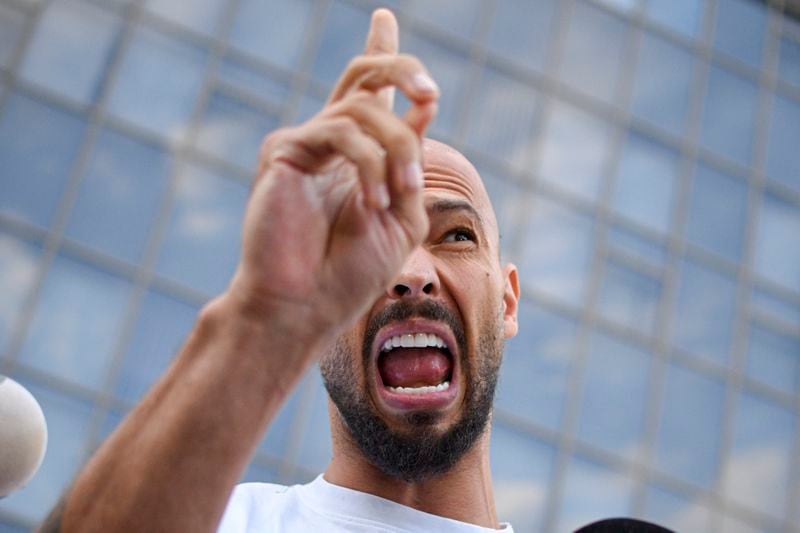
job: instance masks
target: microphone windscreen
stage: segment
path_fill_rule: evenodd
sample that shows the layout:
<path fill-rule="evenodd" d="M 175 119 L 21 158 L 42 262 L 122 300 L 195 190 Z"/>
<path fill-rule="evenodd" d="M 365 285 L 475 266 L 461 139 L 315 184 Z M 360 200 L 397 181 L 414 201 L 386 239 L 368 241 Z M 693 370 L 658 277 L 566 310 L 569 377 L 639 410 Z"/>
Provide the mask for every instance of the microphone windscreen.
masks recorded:
<path fill-rule="evenodd" d="M 611 518 L 594 522 L 575 531 L 575 533 L 674 533 L 673 531 L 658 525 L 637 519 L 627 518 Z"/>
<path fill-rule="evenodd" d="M 0 499 L 25 485 L 33 476 L 42 462 L 47 443 L 47 428 L 44 415 L 38 403 L 28 390 L 14 380 L 0 375 Z"/>

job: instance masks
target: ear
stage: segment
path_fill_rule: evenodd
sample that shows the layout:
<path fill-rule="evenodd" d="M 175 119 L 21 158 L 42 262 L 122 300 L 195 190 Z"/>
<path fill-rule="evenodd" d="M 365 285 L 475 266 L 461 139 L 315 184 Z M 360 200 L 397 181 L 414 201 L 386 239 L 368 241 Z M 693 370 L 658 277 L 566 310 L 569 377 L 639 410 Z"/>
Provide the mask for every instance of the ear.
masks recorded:
<path fill-rule="evenodd" d="M 518 270 L 514 264 L 510 263 L 503 268 L 503 276 L 505 283 L 503 299 L 504 307 L 504 337 L 507 339 L 514 337 L 517 333 L 518 329 L 518 320 L 517 320 L 520 292 L 518 276 Z"/>

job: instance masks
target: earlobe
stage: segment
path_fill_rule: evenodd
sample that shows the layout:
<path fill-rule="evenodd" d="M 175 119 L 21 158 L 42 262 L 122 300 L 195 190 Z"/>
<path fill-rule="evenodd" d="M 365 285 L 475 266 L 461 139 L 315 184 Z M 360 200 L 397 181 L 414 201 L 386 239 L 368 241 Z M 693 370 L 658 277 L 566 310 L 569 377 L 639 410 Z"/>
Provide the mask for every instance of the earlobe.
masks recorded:
<path fill-rule="evenodd" d="M 503 300 L 504 314 L 504 337 L 507 339 L 514 337 L 517 333 L 518 329 L 518 308 L 520 292 L 517 267 L 514 264 L 510 263 L 503 268 L 503 276 L 505 284 Z"/>

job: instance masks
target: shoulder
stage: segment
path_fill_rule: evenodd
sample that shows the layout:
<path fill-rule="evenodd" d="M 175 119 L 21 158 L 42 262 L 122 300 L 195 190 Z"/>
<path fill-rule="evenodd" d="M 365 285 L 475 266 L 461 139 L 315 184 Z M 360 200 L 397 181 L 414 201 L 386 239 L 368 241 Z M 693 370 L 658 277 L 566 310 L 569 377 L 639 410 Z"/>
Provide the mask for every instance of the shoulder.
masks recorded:
<path fill-rule="evenodd" d="M 287 507 L 291 507 L 294 495 L 291 487 L 276 484 L 264 483 L 246 483 L 236 486 L 229 500 L 217 533 L 228 533 L 248 531 L 253 523 L 259 522 L 262 516 L 281 516 L 281 511 Z"/>

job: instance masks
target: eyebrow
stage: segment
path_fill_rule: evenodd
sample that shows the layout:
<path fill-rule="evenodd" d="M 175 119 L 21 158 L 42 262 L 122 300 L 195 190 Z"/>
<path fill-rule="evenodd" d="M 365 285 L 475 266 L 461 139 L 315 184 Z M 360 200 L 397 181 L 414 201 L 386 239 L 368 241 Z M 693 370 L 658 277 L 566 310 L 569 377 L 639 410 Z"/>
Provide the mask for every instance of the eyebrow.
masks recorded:
<path fill-rule="evenodd" d="M 425 207 L 427 210 L 438 214 L 456 211 L 460 211 L 468 213 L 472 218 L 476 219 L 479 225 L 483 228 L 483 220 L 481 216 L 474 206 L 468 202 L 461 200 L 439 200 Z"/>

